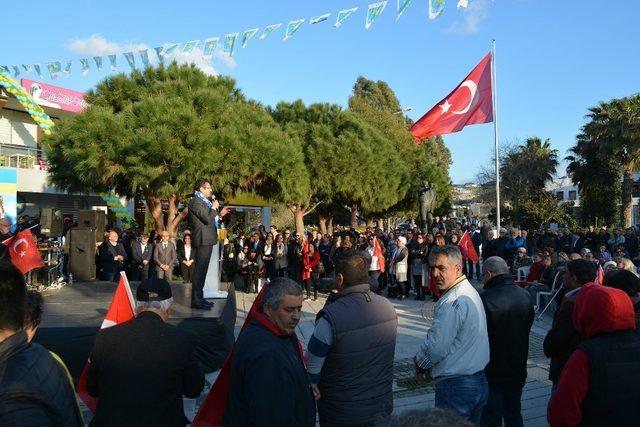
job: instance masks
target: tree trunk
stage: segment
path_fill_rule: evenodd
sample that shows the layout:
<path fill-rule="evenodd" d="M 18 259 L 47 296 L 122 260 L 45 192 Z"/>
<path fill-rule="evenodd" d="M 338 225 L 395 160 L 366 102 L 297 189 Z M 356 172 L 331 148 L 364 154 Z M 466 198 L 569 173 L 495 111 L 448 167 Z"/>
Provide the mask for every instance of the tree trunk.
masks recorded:
<path fill-rule="evenodd" d="M 333 222 L 333 218 L 332 216 L 328 218 L 327 225 L 327 233 L 331 236 L 332 236 L 334 231 Z"/>
<path fill-rule="evenodd" d="M 327 219 L 319 215 L 319 226 L 321 234 L 323 235 L 327 234 Z"/>
<path fill-rule="evenodd" d="M 156 233 L 160 233 L 164 231 L 165 227 L 162 209 L 162 205 L 161 200 L 150 192 L 145 190 L 145 199 L 147 207 L 153 218 L 155 223 L 155 229 Z"/>
<path fill-rule="evenodd" d="M 374 220 L 372 218 L 368 218 L 366 221 L 366 227 L 370 227 L 372 228 L 374 224 Z"/>
<path fill-rule="evenodd" d="M 350 226 L 354 228 L 357 227 L 357 206 L 358 205 L 354 204 L 351 206 L 350 217 Z"/>
<path fill-rule="evenodd" d="M 621 215 L 624 228 L 625 227 L 629 227 L 633 225 L 632 222 L 633 221 L 632 214 L 632 197 L 633 175 L 633 169 L 629 164 L 625 164 L 624 167 L 622 189 L 622 196 Z"/>
<path fill-rule="evenodd" d="M 384 219 L 382 218 L 378 218 L 377 222 L 377 226 L 380 230 L 384 230 Z"/>
<path fill-rule="evenodd" d="M 179 226 L 182 221 L 186 218 L 188 211 L 188 207 L 185 207 L 181 213 L 178 209 L 180 201 L 177 195 L 170 195 L 168 199 L 169 204 L 168 211 L 167 224 L 166 228 L 169 232 L 171 237 L 176 237 Z"/>
<path fill-rule="evenodd" d="M 306 209 L 304 207 L 296 205 L 290 205 L 288 206 L 294 217 L 297 234 L 301 236 L 304 234 L 304 217 L 306 213 Z"/>

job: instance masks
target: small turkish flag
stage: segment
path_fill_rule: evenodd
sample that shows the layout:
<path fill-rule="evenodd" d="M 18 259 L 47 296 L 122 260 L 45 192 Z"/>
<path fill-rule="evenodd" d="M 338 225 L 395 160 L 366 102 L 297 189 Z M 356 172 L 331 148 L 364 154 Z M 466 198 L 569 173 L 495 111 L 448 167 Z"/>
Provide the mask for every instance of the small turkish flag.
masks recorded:
<path fill-rule="evenodd" d="M 121 271 L 121 276 L 112 301 L 101 327 L 103 329 L 132 320 L 135 316 L 134 308 L 135 304 L 129 283 L 125 273 Z M 88 360 L 84 367 L 78 382 L 77 393 L 80 398 L 84 402 L 91 412 L 95 412 L 97 405 L 98 399 L 92 396 L 88 393 L 86 379 L 89 366 L 92 361 Z"/>
<path fill-rule="evenodd" d="M 23 275 L 34 269 L 44 266 L 44 262 L 40 254 L 36 243 L 33 238 L 31 231 L 27 229 L 17 234 L 11 238 L 3 242 L 9 248 L 10 258 L 14 266 L 20 270 Z"/>
<path fill-rule="evenodd" d="M 457 88 L 430 110 L 411 127 L 410 131 L 417 142 L 425 138 L 440 135 L 458 132 L 468 125 L 493 122 L 491 63 L 492 56 L 490 52 L 464 80 Z"/>
<path fill-rule="evenodd" d="M 466 252 L 467 258 L 471 260 L 475 264 L 479 263 L 479 258 L 472 241 L 468 232 L 465 232 L 457 245 Z"/>

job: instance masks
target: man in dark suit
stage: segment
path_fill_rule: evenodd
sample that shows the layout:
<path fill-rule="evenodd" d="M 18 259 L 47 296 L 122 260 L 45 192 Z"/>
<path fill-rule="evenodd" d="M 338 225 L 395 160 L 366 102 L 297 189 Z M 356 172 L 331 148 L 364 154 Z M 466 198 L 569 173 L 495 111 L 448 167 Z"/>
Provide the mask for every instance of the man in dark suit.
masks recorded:
<path fill-rule="evenodd" d="M 155 246 L 153 254 L 153 259 L 156 266 L 156 274 L 158 278 L 164 278 L 168 280 L 172 280 L 172 272 L 177 260 L 176 248 L 170 240 L 170 236 L 168 231 L 164 230 L 161 234 L 161 241 Z"/>
<path fill-rule="evenodd" d="M 89 394 L 99 398 L 96 411 L 90 426 L 185 426 L 189 422 L 185 416 L 182 397 L 195 398 L 199 396 L 204 386 L 204 378 L 194 354 L 196 340 L 187 332 L 166 323 L 173 300 L 169 283 L 164 279 L 154 279 L 143 280 L 136 292 L 137 317 L 131 321 L 101 330 L 96 337 L 87 374 L 87 387 Z"/>
<path fill-rule="evenodd" d="M 210 182 L 206 179 L 200 179 L 196 182 L 194 195 L 188 205 L 188 219 L 192 233 L 192 244 L 195 248 L 196 253 L 195 260 L 195 267 L 192 280 L 192 287 L 191 308 L 209 310 L 212 304 L 203 299 L 203 290 L 206 276 L 214 245 L 218 243 L 217 228 L 218 215 L 223 216 L 226 214 L 226 207 L 219 213 L 218 211 L 219 203 L 215 198 L 211 202 L 212 190 Z"/>
<path fill-rule="evenodd" d="M 137 281 L 140 280 L 146 280 L 149 276 L 149 267 L 153 254 L 153 244 L 149 242 L 149 236 L 146 234 L 142 234 L 139 241 L 132 241 L 132 258 L 130 276 L 131 280 Z"/>

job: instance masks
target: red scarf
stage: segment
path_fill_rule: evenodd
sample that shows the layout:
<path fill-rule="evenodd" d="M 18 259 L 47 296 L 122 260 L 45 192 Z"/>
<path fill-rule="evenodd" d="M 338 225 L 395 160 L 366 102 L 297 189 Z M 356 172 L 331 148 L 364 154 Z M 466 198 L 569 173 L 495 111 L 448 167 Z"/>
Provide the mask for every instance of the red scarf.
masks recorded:
<path fill-rule="evenodd" d="M 233 346 L 226 359 L 219 375 L 211 388 L 192 423 L 192 427 L 218 427 L 222 426 L 227 403 L 231 372 L 231 367 L 234 351 Z M 240 335 L 251 320 L 255 320 L 267 329 L 276 335 L 283 337 L 288 335 L 283 332 L 259 310 L 263 299 L 265 290 L 268 285 L 265 285 L 255 299 L 242 327 Z M 302 346 L 296 336 L 296 343 L 302 361 L 305 362 Z"/>

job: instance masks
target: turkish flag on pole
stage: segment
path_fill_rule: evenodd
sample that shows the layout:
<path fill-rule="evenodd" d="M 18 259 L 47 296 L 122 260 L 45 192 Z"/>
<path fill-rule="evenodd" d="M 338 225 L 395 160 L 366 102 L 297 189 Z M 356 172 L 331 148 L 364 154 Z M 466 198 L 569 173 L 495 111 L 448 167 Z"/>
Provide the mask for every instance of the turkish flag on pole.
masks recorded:
<path fill-rule="evenodd" d="M 493 122 L 492 90 L 491 67 L 492 54 L 490 52 L 462 82 L 446 97 L 430 110 L 411 127 L 410 131 L 417 142 L 429 137 L 458 132 L 468 125 Z"/>
<path fill-rule="evenodd" d="M 463 235 L 458 244 L 459 247 L 463 248 L 466 252 L 467 258 L 471 260 L 475 264 L 479 263 L 479 258 L 469 234 L 467 230 Z"/>
<path fill-rule="evenodd" d="M 112 301 L 101 327 L 101 329 L 106 328 L 129 321 L 135 317 L 135 313 L 134 309 L 135 305 L 132 292 L 127 278 L 125 272 L 120 272 L 121 276 Z M 77 394 L 93 413 L 97 406 L 98 399 L 90 395 L 87 390 L 86 378 L 89 366 L 91 362 L 89 358 L 84 367 L 79 380 L 77 390 Z"/>
<path fill-rule="evenodd" d="M 34 269 L 44 266 L 44 262 L 41 257 L 36 243 L 30 230 L 27 229 L 4 241 L 3 244 L 9 247 L 10 259 L 13 264 L 23 275 Z"/>

